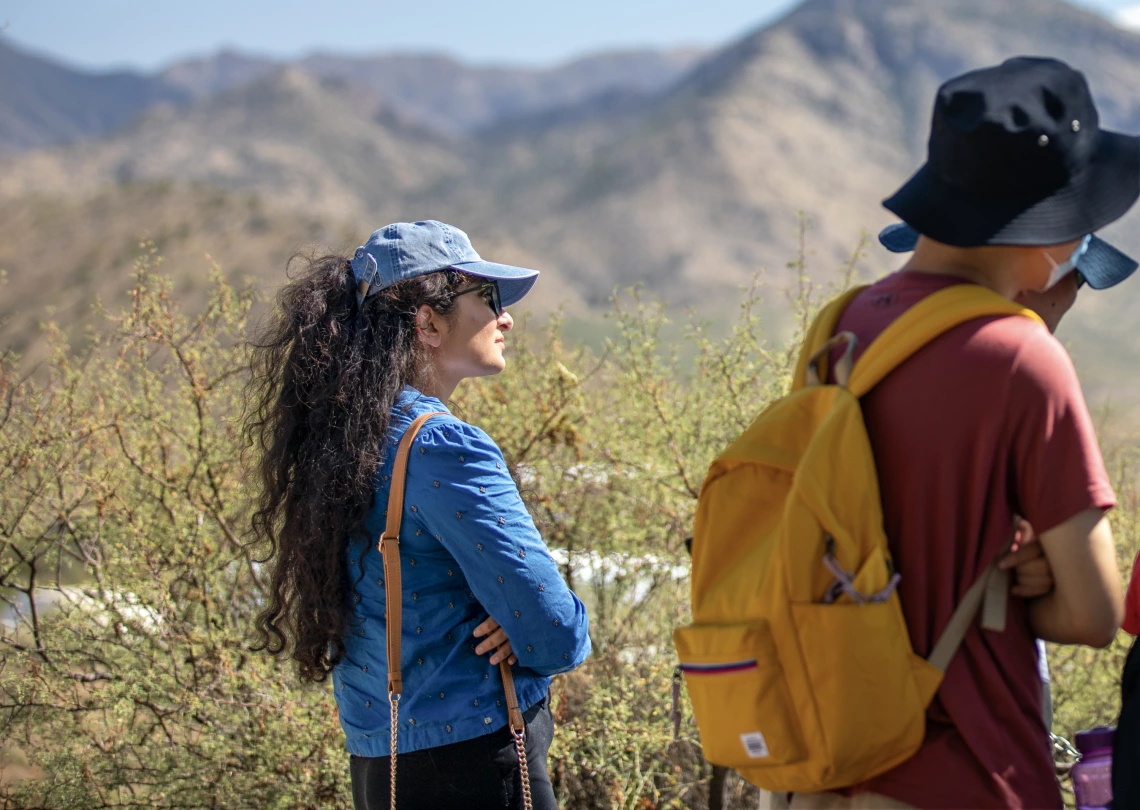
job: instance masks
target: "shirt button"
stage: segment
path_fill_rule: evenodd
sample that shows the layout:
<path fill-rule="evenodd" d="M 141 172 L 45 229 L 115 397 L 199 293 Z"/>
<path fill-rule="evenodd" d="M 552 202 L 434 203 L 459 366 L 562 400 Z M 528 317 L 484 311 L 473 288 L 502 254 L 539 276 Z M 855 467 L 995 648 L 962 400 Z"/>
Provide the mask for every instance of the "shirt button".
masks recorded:
<path fill-rule="evenodd" d="M 359 603 L 361 598 L 359 593 L 354 593 L 353 599 L 354 603 Z"/>
<path fill-rule="evenodd" d="M 445 693 L 441 691 L 439 695 L 440 699 L 444 699 L 445 697 Z"/>
<path fill-rule="evenodd" d="M 447 633 L 445 636 L 446 640 L 452 640 L 452 635 L 451 633 Z"/>
<path fill-rule="evenodd" d="M 421 446 L 418 451 L 422 454 L 426 452 L 424 447 Z"/>
<path fill-rule="evenodd" d="M 419 665 L 423 665 L 423 663 L 424 663 L 422 658 L 418 658 L 417 660 L 417 664 Z"/>
<path fill-rule="evenodd" d="M 474 706 L 478 706 L 479 704 L 479 700 L 474 698 L 473 703 Z"/>
<path fill-rule="evenodd" d="M 502 705 L 500 700 L 496 700 L 496 705 L 500 707 Z"/>
<path fill-rule="evenodd" d="M 422 529 L 417 529 L 416 532 L 416 536 L 421 536 L 422 534 Z"/>
<path fill-rule="evenodd" d="M 533 651 L 533 647 L 530 645 L 529 644 L 526 648 L 527 652 L 531 652 Z"/>
<path fill-rule="evenodd" d="M 568 653 L 563 653 L 563 658 L 567 661 L 569 657 Z"/>
<path fill-rule="evenodd" d="M 416 560 L 413 558 L 409 559 L 410 565 L 415 566 L 416 564 Z"/>
<path fill-rule="evenodd" d="M 501 464 L 498 462 L 495 463 L 496 468 L 501 468 Z"/>
<path fill-rule="evenodd" d="M 554 619 L 553 622 L 553 626 L 557 627 L 558 626 L 560 625 L 560 621 L 556 619 Z"/>
<path fill-rule="evenodd" d="M 461 454 L 458 458 L 458 459 L 460 462 L 464 462 L 465 461 L 465 457 L 462 455 Z"/>
<path fill-rule="evenodd" d="M 500 583 L 504 583 L 504 579 L 501 575 L 497 577 L 497 581 Z"/>
<path fill-rule="evenodd" d="M 501 525 L 505 524 L 505 518 L 501 517 L 498 518 L 498 523 Z"/>
<path fill-rule="evenodd" d="M 451 732 L 452 731 L 452 727 L 450 725 L 446 725 L 445 728 L 445 729 L 447 732 Z"/>
<path fill-rule="evenodd" d="M 359 635 L 363 637 L 365 635 L 365 631 L 362 627 L 359 632 Z"/>
<path fill-rule="evenodd" d="M 492 722 L 492 718 L 488 717 L 485 717 L 484 720 L 485 724 L 489 724 Z"/>
<path fill-rule="evenodd" d="M 541 592 L 545 591 L 545 586 L 544 584 L 540 584 L 538 590 Z"/>
<path fill-rule="evenodd" d="M 440 486 L 440 482 L 438 481 L 434 481 L 433 484 L 433 486 L 437 488 Z"/>
<path fill-rule="evenodd" d="M 422 627 L 417 627 L 416 629 L 416 633 L 418 634 L 422 634 Z"/>
<path fill-rule="evenodd" d="M 513 615 L 517 618 L 521 617 L 521 612 L 516 610 Z"/>
<path fill-rule="evenodd" d="M 418 600 L 418 593 L 413 593 L 412 596 L 413 600 Z"/>
<path fill-rule="evenodd" d="M 485 493 L 486 492 L 486 488 L 484 486 L 480 486 L 479 490 L 481 493 Z"/>
<path fill-rule="evenodd" d="M 414 725 L 416 722 L 414 718 L 409 718 L 409 721 L 408 719 L 409 724 Z"/>
<path fill-rule="evenodd" d="M 462 512 L 458 511 L 454 514 L 456 514 L 456 517 L 461 519 L 462 517 Z"/>
<path fill-rule="evenodd" d="M 411 511 L 415 513 L 418 513 L 418 509 L 417 506 L 413 505 L 412 507 L 411 505 Z"/>
<path fill-rule="evenodd" d="M 362 668 L 363 673 L 367 673 L 368 671 L 368 666 L 366 665 L 365 664 Z"/>
<path fill-rule="evenodd" d="M 519 553 L 520 558 L 525 558 L 526 554 L 525 550 L 520 550 Z"/>
<path fill-rule="evenodd" d="M 478 550 L 483 550 L 483 544 L 480 543 L 476 545 Z"/>
<path fill-rule="evenodd" d="M 454 604 L 453 602 L 449 602 L 448 604 L 448 608 L 450 609 L 454 609 Z"/>
<path fill-rule="evenodd" d="M 383 578 L 377 578 L 377 583 L 379 586 L 383 586 L 384 582 Z"/>
<path fill-rule="evenodd" d="M 371 701 L 366 699 L 365 704 L 366 707 L 370 707 L 371 705 Z"/>
<path fill-rule="evenodd" d="M 453 576 L 453 571 L 452 569 L 448 569 L 447 572 L 448 577 Z"/>

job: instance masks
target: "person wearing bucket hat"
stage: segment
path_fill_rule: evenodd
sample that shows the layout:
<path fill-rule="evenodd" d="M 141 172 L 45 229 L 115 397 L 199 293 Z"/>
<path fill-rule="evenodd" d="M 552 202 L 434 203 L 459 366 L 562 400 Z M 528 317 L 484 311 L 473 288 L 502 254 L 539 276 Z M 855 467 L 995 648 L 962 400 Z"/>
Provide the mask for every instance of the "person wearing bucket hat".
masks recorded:
<path fill-rule="evenodd" d="M 1039 315 L 1050 332 L 1055 332 L 1061 320 L 1076 301 L 1078 291 L 1085 285 L 1095 290 L 1109 289 L 1129 278 L 1138 267 L 1138 262 L 1109 243 L 1094 235 L 1090 239 L 1088 248 L 1078 261 L 1075 270 L 1046 292 L 1023 291 L 1016 300 Z M 884 228 L 878 235 L 879 244 L 894 253 L 913 252 L 918 240 L 919 233 L 906 223 L 895 223 Z M 1043 686 L 1043 713 L 1047 730 L 1052 727 L 1052 699 L 1046 645 L 1039 639 L 1038 646 L 1039 669 Z M 1021 546 L 1032 545 L 1035 538 L 1032 526 L 1027 521 L 1018 520 L 1018 529 Z M 1039 559 L 1030 563 L 1035 573 L 1051 581 L 1052 570 L 1040 571 L 1042 562 L 1047 567 L 1047 561 Z M 1126 615 L 1125 630 L 1128 625 Z"/>
<path fill-rule="evenodd" d="M 254 532 L 270 547 L 268 600 L 257 621 L 261 649 L 292 656 L 305 683 L 331 680 L 350 759 L 353 800 L 357 809 L 557 808 L 546 763 L 554 731 L 549 698 L 550 677 L 581 665 L 590 652 L 587 611 L 568 588 L 525 507 L 502 452 L 486 432 L 453 416 L 445 405 L 461 380 L 496 374 L 505 368 L 504 343 L 514 323 L 506 308 L 520 301 L 534 285 L 538 271 L 483 260 L 462 230 L 435 220 L 380 227 L 354 254 L 301 259 L 301 267 L 283 287 L 254 353 L 247 440 L 260 451 Z"/>
<path fill-rule="evenodd" d="M 971 625 L 927 711 L 925 739 L 915 755 L 880 775 L 838 792 L 792 796 L 791 807 L 1062 808 L 1043 716 L 1036 639 L 1101 646 L 1111 642 L 1121 619 L 1122 597 L 1112 538 L 1104 513 L 1116 504 L 1076 374 L 1064 348 L 1036 316 L 986 316 L 958 323 L 922 346 L 860 400 L 876 464 L 886 532 L 895 567 L 902 577 L 898 593 L 913 651 L 929 657 L 965 592 L 995 562 L 1007 570 L 1036 555 L 1044 557 L 1053 576 L 1046 588 L 1029 588 L 1015 575 L 1006 606 L 1005 630 L 999 633 Z M 857 356 L 914 304 L 955 285 L 980 285 L 1011 301 L 1026 291 L 1048 292 L 1075 269 L 1106 284 L 1131 271 L 1130 261 L 1090 235 L 1124 214 L 1140 195 L 1140 139 L 1101 129 L 1088 85 L 1081 73 L 1054 59 L 1021 57 L 950 79 L 936 93 L 926 163 L 883 204 L 909 227 L 886 237 L 913 241 L 913 253 L 902 268 L 856 293 L 839 317 L 834 331 L 854 334 Z M 1036 543 L 1007 553 L 1020 516 L 1036 529 Z"/>

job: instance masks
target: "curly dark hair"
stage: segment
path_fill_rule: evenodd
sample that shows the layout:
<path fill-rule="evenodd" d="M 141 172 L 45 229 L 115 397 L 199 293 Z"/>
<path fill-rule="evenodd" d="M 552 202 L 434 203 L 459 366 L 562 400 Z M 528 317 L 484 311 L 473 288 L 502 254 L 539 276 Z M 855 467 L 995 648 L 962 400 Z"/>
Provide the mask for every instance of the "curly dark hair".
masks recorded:
<path fill-rule="evenodd" d="M 277 295 L 276 306 L 254 343 L 244 431 L 247 448 L 256 452 L 257 501 L 251 522 L 255 540 L 268 546 L 263 561 L 272 565 L 267 605 L 257 618 L 255 648 L 276 655 L 288 651 L 296 661 L 301 682 L 322 682 L 345 654 L 344 634 L 353 611 L 346 598 L 352 587 L 344 559 L 350 537 L 358 533 L 375 496 L 375 474 L 383 458 L 391 411 L 404 384 L 415 384 L 429 369 L 430 358 L 416 333 L 415 312 L 425 303 L 446 319 L 454 315 L 455 295 L 469 277 L 450 269 L 399 282 L 366 298 L 359 313 L 349 258 L 339 255 L 295 256 L 288 260 L 289 280 Z"/>

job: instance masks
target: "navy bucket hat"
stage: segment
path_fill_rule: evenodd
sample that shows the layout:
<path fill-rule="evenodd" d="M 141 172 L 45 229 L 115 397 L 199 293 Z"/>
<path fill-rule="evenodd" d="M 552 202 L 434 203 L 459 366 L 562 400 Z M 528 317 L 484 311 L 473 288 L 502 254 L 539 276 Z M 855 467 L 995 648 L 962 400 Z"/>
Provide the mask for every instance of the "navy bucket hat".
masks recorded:
<path fill-rule="evenodd" d="M 1077 269 L 1091 288 L 1099 290 L 1110 288 L 1130 277 L 1138 266 L 1138 262 L 1107 242 L 1094 235 L 1091 239 L 1087 250 L 1078 260 Z M 904 223 L 897 223 L 884 228 L 878 235 L 879 242 L 888 250 L 895 253 L 913 252 L 920 234 L 914 228 Z"/>
<path fill-rule="evenodd" d="M 945 82 L 936 94 L 926 163 L 883 205 L 922 234 L 945 244 L 958 247 L 1001 245 L 1044 246 L 1083 238 L 1122 216 L 1140 196 L 1140 138 L 1100 129 L 1098 114 L 1084 75 L 1062 62 L 1049 58 L 1017 57 L 995 67 L 970 72 Z"/>
<path fill-rule="evenodd" d="M 452 268 L 467 274 L 497 282 L 502 307 L 514 305 L 529 292 L 539 274 L 536 270 L 484 261 L 475 250 L 465 232 L 453 226 L 433 220 L 411 223 L 393 223 L 373 232 L 366 244 L 357 248 L 351 261 L 352 270 L 357 284 L 358 303 L 362 302 L 365 297 L 400 281 Z"/>

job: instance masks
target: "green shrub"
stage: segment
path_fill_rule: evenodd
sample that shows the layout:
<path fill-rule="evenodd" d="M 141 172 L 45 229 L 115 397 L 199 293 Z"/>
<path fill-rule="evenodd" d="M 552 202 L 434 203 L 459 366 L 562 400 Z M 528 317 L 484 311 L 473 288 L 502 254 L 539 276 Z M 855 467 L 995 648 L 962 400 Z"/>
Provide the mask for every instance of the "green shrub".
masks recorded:
<path fill-rule="evenodd" d="M 152 250 L 139 262 L 130 306 L 73 349 L 53 330 L 54 352 L 37 375 L 21 379 L 16 357 L 0 361 L 0 597 L 7 607 L 0 637 L 0 736 L 6 763 L 0 795 L 8 808 L 349 808 L 347 758 L 328 687 L 300 688 L 288 664 L 249 650 L 252 619 L 263 597 L 258 549 L 245 546 L 248 492 L 238 433 L 249 352 L 244 340 L 253 294 L 231 289 L 213 267 L 209 306 L 197 317 L 180 312 Z M 671 719 L 672 627 L 687 619 L 687 559 L 684 550 L 702 477 L 711 457 L 788 385 L 795 341 L 823 292 L 807 283 L 802 262 L 795 299 L 798 333 L 776 345 L 764 342 L 756 288 L 746 294 L 733 328 L 714 338 L 705 324 L 690 322 L 682 345 L 662 345 L 663 309 L 633 293 L 618 299 L 613 315 L 615 337 L 600 354 L 562 344 L 557 320 L 543 333 L 516 331 L 507 373 L 461 387 L 453 405 L 461 416 L 486 428 L 499 441 L 544 536 L 591 612 L 594 655 L 584 667 L 554 682 L 554 708 L 559 724 L 550 762 L 556 790 L 565 808 L 706 808 L 709 775 L 687 710 L 676 740 Z M 1054 652 L 1058 727 L 1066 733 L 1111 718 L 1122 646 L 1104 652 L 1069 650 Z M 1124 562 L 1138 543 L 1135 494 L 1115 518 Z M 730 777 L 726 807 L 755 807 L 756 791 Z M 1128 468 L 1123 453 L 1112 462 L 1125 493 Z"/>

